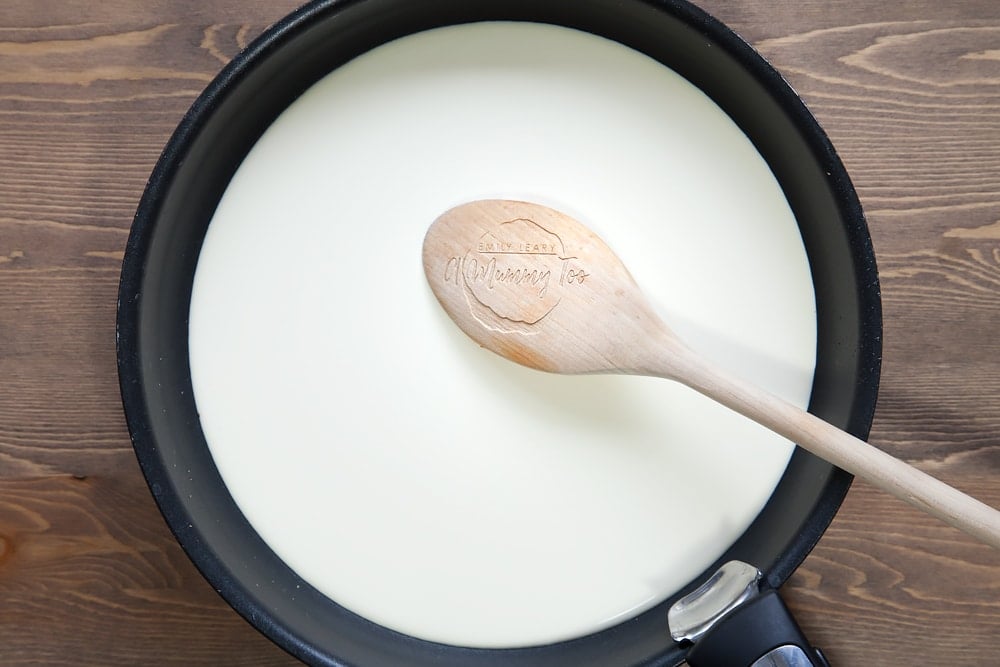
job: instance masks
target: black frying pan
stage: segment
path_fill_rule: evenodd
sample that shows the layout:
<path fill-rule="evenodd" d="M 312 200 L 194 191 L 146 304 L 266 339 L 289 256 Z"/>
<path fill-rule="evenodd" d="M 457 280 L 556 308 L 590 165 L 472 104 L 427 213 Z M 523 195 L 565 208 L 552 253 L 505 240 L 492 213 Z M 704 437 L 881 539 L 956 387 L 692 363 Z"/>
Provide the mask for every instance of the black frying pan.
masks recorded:
<path fill-rule="evenodd" d="M 773 170 L 798 221 L 812 270 L 817 302 L 818 352 L 810 411 L 859 437 L 866 438 L 875 406 L 880 364 L 881 312 L 875 263 L 862 211 L 848 176 L 823 131 L 779 74 L 729 29 L 682 0 L 320 0 L 280 21 L 233 60 L 192 106 L 159 159 L 137 212 L 123 263 L 118 312 L 118 360 L 122 395 L 134 447 L 151 489 L 172 531 L 203 574 L 234 608 L 280 646 L 309 663 L 336 665 L 436 666 L 535 665 L 544 666 L 675 665 L 684 659 L 689 648 L 672 640 L 667 629 L 667 610 L 681 594 L 630 620 L 596 634 L 553 645 L 505 650 L 472 649 L 436 644 L 398 634 L 355 615 L 313 589 L 280 560 L 251 528 L 227 491 L 209 453 L 193 401 L 188 359 L 187 322 L 192 283 L 201 243 L 216 206 L 236 168 L 269 124 L 313 82 L 354 57 L 396 38 L 435 27 L 486 20 L 534 21 L 578 29 L 618 41 L 665 64 L 703 90 L 743 129 Z M 764 591 L 779 587 L 810 551 L 831 520 L 851 483 L 851 476 L 798 449 L 775 492 L 753 524 L 715 565 L 737 560 L 759 567 Z M 712 646 L 700 645 L 703 661 L 754 662 L 761 633 L 746 621 L 771 614 L 763 601 L 732 633 L 715 640 L 743 657 L 710 657 Z M 680 594 L 689 593 L 716 569 L 714 565 Z"/>

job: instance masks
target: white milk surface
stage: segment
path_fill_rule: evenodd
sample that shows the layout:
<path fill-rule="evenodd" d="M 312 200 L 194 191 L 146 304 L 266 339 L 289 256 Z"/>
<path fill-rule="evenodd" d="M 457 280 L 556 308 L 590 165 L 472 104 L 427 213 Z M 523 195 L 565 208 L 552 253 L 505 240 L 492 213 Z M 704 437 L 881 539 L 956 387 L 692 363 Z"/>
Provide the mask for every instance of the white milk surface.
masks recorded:
<path fill-rule="evenodd" d="M 424 281 L 421 260 L 423 234 L 439 213 L 468 200 L 497 197 L 534 201 L 567 212 L 597 231 L 620 256 L 671 326 L 697 350 L 802 406 L 808 401 L 815 356 L 815 306 L 808 264 L 793 216 L 771 172 L 738 127 L 702 93 L 661 64 L 613 42 L 566 29 L 530 24 L 476 24 L 421 33 L 383 46 L 331 73 L 292 105 L 263 136 L 234 177 L 211 224 L 197 268 L 190 317 L 190 358 L 197 404 L 211 452 L 237 503 L 260 535 L 301 576 L 340 605 L 397 631 L 440 642 L 481 647 L 525 646 L 576 637 L 621 622 L 663 600 L 712 563 L 753 520 L 784 470 L 792 445 L 678 385 L 659 379 L 607 376 L 559 377 L 525 369 L 478 348 L 447 318 Z"/>

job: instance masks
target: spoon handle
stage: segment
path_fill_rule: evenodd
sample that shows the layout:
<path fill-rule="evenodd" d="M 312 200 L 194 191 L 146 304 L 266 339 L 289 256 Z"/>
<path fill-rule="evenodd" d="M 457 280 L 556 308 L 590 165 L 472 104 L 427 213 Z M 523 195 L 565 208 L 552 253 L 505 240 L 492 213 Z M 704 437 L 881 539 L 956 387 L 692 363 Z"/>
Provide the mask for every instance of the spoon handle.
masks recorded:
<path fill-rule="evenodd" d="M 649 373 L 676 380 L 778 433 L 812 453 L 991 546 L 1000 549 L 1000 512 L 929 475 L 756 386 L 730 375 L 688 349 L 679 350 L 672 346 L 661 369 Z"/>

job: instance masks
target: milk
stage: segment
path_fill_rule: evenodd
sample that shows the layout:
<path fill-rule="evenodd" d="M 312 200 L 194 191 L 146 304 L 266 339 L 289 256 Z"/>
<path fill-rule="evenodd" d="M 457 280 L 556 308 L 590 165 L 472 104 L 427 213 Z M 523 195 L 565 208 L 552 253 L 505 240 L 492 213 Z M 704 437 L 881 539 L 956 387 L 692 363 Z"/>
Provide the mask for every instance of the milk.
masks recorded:
<path fill-rule="evenodd" d="M 676 384 L 657 379 L 603 376 L 559 377 L 522 368 L 478 348 L 446 317 L 425 283 L 421 263 L 422 236 L 435 217 L 459 203 L 482 198 L 524 199 L 556 208 L 586 223 L 609 243 L 675 331 L 706 356 L 804 407 L 809 398 L 816 342 L 814 301 L 809 268 L 793 216 L 771 172 L 745 136 L 715 104 L 671 70 L 614 42 L 550 25 L 495 23 L 453 27 L 410 36 L 374 50 L 329 74 L 287 109 L 259 141 L 235 175 L 212 221 L 199 259 L 190 312 L 190 360 L 196 401 L 211 454 L 240 509 L 271 548 L 304 579 L 342 606 L 394 630 L 434 641 L 477 647 L 526 646 L 577 637 L 621 622 L 667 598 L 713 562 L 750 524 L 780 478 L 792 449 L 791 444 Z"/>

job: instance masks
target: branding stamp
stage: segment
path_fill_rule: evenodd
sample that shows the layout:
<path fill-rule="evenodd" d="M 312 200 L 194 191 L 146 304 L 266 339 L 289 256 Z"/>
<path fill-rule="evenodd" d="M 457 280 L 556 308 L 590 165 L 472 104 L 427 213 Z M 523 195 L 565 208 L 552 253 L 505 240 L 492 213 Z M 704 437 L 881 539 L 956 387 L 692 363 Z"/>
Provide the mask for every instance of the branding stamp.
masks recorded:
<path fill-rule="evenodd" d="M 581 266 L 577 258 L 568 256 L 560 237 L 527 218 L 517 218 L 497 225 L 495 229 L 484 233 L 464 256 L 449 257 L 444 270 L 444 281 L 464 288 L 468 296 L 503 320 L 530 325 L 539 322 L 559 304 L 565 290 L 583 285 L 590 274 Z"/>

